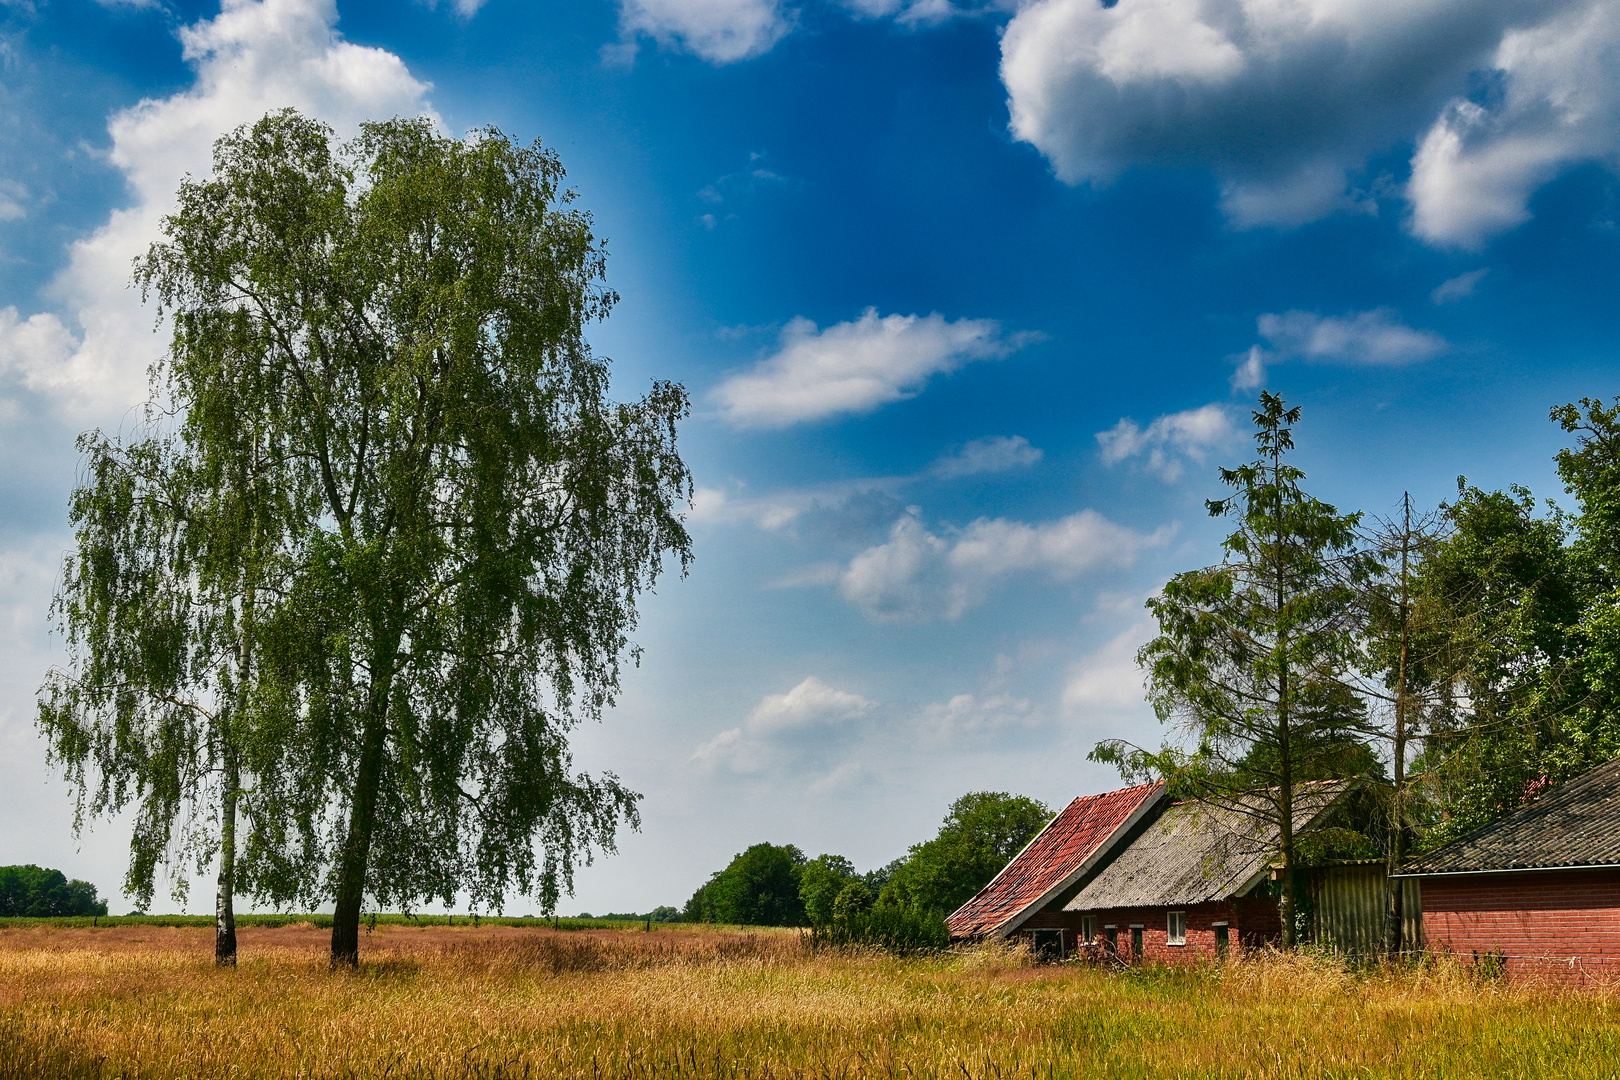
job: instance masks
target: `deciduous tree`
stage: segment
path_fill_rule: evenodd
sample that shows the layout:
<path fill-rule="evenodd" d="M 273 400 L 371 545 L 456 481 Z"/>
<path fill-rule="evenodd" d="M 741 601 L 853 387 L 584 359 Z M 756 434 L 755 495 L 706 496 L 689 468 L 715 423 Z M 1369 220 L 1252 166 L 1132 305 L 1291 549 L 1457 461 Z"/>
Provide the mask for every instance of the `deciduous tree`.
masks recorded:
<path fill-rule="evenodd" d="M 475 904 L 498 908 L 510 890 L 532 893 L 551 911 L 579 859 L 612 847 L 619 823 L 637 823 L 636 796 L 612 776 L 573 772 L 567 734 L 613 702 L 641 594 L 653 586 L 669 555 L 684 569 L 691 548 L 679 514 L 691 488 L 674 440 L 688 401 L 680 386 L 659 382 L 638 402 L 609 401 L 609 365 L 586 346 L 584 327 L 607 314 L 616 297 L 601 284 L 605 257 L 588 215 L 573 207 L 555 154 L 486 129 L 459 140 L 442 137 L 426 119 L 371 123 L 346 145 L 321 124 L 285 110 L 218 141 L 211 178 L 187 181 L 136 276 L 174 322 L 173 342 L 161 371 L 184 423 L 186 453 L 237 476 L 251 466 L 270 522 L 254 560 L 275 566 L 254 595 L 252 671 L 238 683 L 247 734 L 221 742 L 252 751 L 243 809 L 251 825 L 237 865 L 243 884 L 273 903 L 334 901 L 333 964 L 356 964 L 362 905 L 406 906 L 467 891 Z"/>

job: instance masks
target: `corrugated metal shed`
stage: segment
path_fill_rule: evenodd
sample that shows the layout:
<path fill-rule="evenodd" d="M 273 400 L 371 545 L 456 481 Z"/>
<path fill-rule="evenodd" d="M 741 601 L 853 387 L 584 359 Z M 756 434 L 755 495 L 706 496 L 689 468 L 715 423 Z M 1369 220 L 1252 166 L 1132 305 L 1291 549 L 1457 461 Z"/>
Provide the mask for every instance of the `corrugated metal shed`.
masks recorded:
<path fill-rule="evenodd" d="M 1415 876 L 1620 865 L 1620 759 L 1616 759 L 1538 796 L 1531 804 L 1406 865 L 1398 876 Z"/>
<path fill-rule="evenodd" d="M 1279 829 L 1244 809 L 1257 801 L 1228 805 L 1202 801 L 1181 802 L 1172 806 L 1063 907 L 1068 911 L 1080 911 L 1198 904 L 1242 895 L 1265 874 L 1277 851 Z M 1349 790 L 1354 781 L 1328 781 L 1303 787 L 1294 801 L 1295 831 L 1303 832 Z"/>
<path fill-rule="evenodd" d="M 1384 952 L 1388 879 L 1382 862 L 1369 861 L 1312 868 L 1309 879 L 1309 896 L 1312 908 L 1311 941 L 1351 956 L 1366 957 Z M 1415 878 L 1401 881 L 1402 895 L 1402 951 L 1414 951 L 1422 947 L 1422 920 L 1420 884 Z"/>
<path fill-rule="evenodd" d="M 1164 784 L 1154 783 L 1076 799 L 1050 822 L 988 885 L 948 918 L 952 937 L 977 937 L 1008 934 L 1022 920 L 1072 885 L 1163 797 Z"/>

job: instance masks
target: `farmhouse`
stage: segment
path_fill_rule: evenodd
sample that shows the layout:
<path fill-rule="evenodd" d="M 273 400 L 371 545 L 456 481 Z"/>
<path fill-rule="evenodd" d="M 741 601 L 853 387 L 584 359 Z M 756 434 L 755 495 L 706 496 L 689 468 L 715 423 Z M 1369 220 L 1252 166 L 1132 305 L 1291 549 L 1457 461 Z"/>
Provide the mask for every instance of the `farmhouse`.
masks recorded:
<path fill-rule="evenodd" d="M 1407 864 L 1398 876 L 1420 882 L 1424 930 L 1428 947 L 1466 956 L 1499 956 L 1510 974 L 1530 974 L 1574 984 L 1620 979 L 1620 762 L 1620 758 L 1545 792 L 1523 808 Z"/>
<path fill-rule="evenodd" d="M 1280 927 L 1272 868 L 1278 852 L 1280 829 L 1265 816 L 1256 798 L 1225 805 L 1204 801 L 1186 801 L 1169 806 L 1158 819 L 1062 906 L 1064 915 L 1075 921 L 1081 942 L 1100 943 L 1126 960 L 1175 962 L 1224 954 L 1231 946 L 1254 947 L 1279 937 Z M 1331 781 L 1304 786 L 1295 797 L 1295 833 L 1304 836 L 1330 821 L 1355 784 L 1351 781 Z"/>
<path fill-rule="evenodd" d="M 1232 947 L 1253 947 L 1280 936 L 1274 875 L 1280 832 L 1258 803 L 1169 802 L 1156 784 L 1076 799 L 987 886 L 948 920 L 957 939 L 1024 937 L 1044 956 L 1062 957 L 1085 945 L 1105 949 L 1127 960 L 1177 961 L 1212 957 Z M 1386 877 L 1378 860 L 1321 861 L 1301 873 L 1300 900 L 1312 939 L 1352 954 L 1382 949 Z M 1300 836 L 1321 839 L 1355 816 L 1359 782 L 1348 780 L 1306 784 L 1296 798 L 1295 829 Z M 1413 946 L 1421 937 L 1416 883 L 1405 888 L 1405 940 Z"/>
<path fill-rule="evenodd" d="M 1146 822 L 1151 820 L 1164 796 L 1164 784 L 1155 783 L 1074 799 L 988 885 L 950 916 L 948 923 L 953 939 L 1002 939 L 1020 931 L 1030 935 L 1036 950 L 1061 956 L 1076 945 L 1074 930 L 1064 919 L 1044 917 L 1047 911 L 1060 904 Z"/>

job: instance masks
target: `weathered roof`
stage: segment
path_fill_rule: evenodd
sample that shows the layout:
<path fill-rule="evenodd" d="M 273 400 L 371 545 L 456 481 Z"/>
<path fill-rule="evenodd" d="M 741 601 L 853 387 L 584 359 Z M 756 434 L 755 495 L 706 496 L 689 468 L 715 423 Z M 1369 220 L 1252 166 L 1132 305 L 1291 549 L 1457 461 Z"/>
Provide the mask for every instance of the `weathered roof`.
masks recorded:
<path fill-rule="evenodd" d="M 1522 808 L 1407 864 L 1400 873 L 1413 876 L 1620 865 L 1620 758 L 1546 791 Z"/>
<path fill-rule="evenodd" d="M 1069 911 L 1190 905 L 1242 895 L 1265 874 L 1278 849 L 1280 831 L 1276 824 L 1247 811 L 1246 807 L 1261 808 L 1259 796 L 1228 805 L 1205 801 L 1190 801 L 1173 804 L 1064 906 Z M 1306 831 L 1346 792 L 1355 781 L 1330 781 L 1305 785 L 1295 797 L 1294 816 L 1296 833 Z"/>
<path fill-rule="evenodd" d="M 948 918 L 952 937 L 976 937 L 1010 932 L 1024 917 L 1038 910 L 1092 867 L 1163 796 L 1164 784 L 1154 783 L 1075 799 L 1059 814 L 983 889 Z"/>

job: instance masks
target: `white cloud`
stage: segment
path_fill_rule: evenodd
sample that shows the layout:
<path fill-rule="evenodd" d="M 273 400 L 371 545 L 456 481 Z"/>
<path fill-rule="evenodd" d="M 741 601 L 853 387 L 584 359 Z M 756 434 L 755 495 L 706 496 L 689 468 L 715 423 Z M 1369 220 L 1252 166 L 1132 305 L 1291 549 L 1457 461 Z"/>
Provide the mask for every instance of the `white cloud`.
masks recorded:
<path fill-rule="evenodd" d="M 955 741 L 965 736 L 996 732 L 1011 727 L 1031 727 L 1041 723 L 1042 717 L 1028 699 L 1002 694 L 983 696 L 959 693 L 945 702 L 925 705 L 918 714 L 919 727 L 935 742 Z"/>
<path fill-rule="evenodd" d="M 783 528 L 811 511 L 841 511 L 862 497 L 894 498 L 903 488 L 924 481 L 942 481 L 1031 467 L 1040 461 L 1044 453 L 1022 436 L 992 436 L 973 440 L 940 456 L 924 470 L 910 475 L 867 477 L 775 491 L 763 496 L 748 496 L 739 482 L 730 491 L 702 485 L 696 488 L 688 520 L 705 523 L 747 522 L 771 531 Z"/>
<path fill-rule="evenodd" d="M 1032 466 L 1041 460 L 1044 451 L 1033 446 L 1023 436 L 991 436 L 968 442 L 954 452 L 941 456 L 928 470 L 933 476 L 943 479 L 1006 471 Z"/>
<path fill-rule="evenodd" d="M 1471 296 L 1479 282 L 1489 273 L 1489 268 L 1480 268 L 1449 279 L 1438 286 L 1431 293 L 1431 301 L 1438 305 L 1454 302 Z"/>
<path fill-rule="evenodd" d="M 984 695 L 965 693 L 919 706 L 898 701 L 880 702 L 834 687 L 812 675 L 785 693 L 766 695 L 740 725 L 721 732 L 697 747 L 690 760 L 706 771 L 809 781 L 804 790 L 813 795 L 856 786 L 900 760 L 1002 738 L 1012 731 L 1028 732 L 1048 722 L 1049 712 L 1034 706 L 1028 699 L 1000 693 Z"/>
<path fill-rule="evenodd" d="M 973 361 L 1002 358 L 1033 339 L 1029 334 L 1004 335 L 996 321 L 980 319 L 949 321 L 939 314 L 879 316 L 875 308 L 868 308 L 857 321 L 834 324 L 820 331 L 808 318 L 793 318 L 782 331 L 779 350 L 747 371 L 728 378 L 713 392 L 724 417 L 734 425 L 748 427 L 779 427 L 846 413 L 863 414 L 893 402 L 916 396 L 932 376 L 954 371 Z"/>
<path fill-rule="evenodd" d="M 771 766 L 780 756 L 782 736 L 793 732 L 808 733 L 812 739 L 825 738 L 828 729 L 868 716 L 878 704 L 858 694 L 834 688 L 811 675 L 785 693 L 768 695 L 755 706 L 742 725 L 726 730 L 699 746 L 693 754 L 693 760 L 712 767 L 724 765 L 737 772 L 759 772 Z"/>
<path fill-rule="evenodd" d="M 717 65 L 749 59 L 767 52 L 793 28 L 794 13 L 780 0 L 620 0 L 620 31 L 628 40 L 641 33 L 650 36 L 664 47 L 687 51 Z"/>
<path fill-rule="evenodd" d="M 1280 357 L 1371 366 L 1403 365 L 1432 358 L 1449 348 L 1443 338 L 1431 331 L 1415 329 L 1404 324 L 1390 308 L 1381 308 L 1332 318 L 1297 310 L 1279 314 L 1265 314 L 1257 321 L 1260 334 L 1269 341 Z"/>
<path fill-rule="evenodd" d="M 1131 458 L 1145 457 L 1145 467 L 1169 482 L 1174 482 L 1182 474 L 1186 460 L 1202 465 L 1206 460 L 1210 451 L 1230 444 L 1237 435 L 1226 408 L 1215 403 L 1198 408 L 1158 417 L 1143 430 L 1131 418 L 1121 418 L 1113 429 L 1096 433 L 1104 463 L 1110 466 Z"/>
<path fill-rule="evenodd" d="M 105 225 L 72 247 L 69 264 L 50 289 L 69 317 L 43 312 L 23 319 L 12 309 L 0 315 L 0 378 L 47 396 L 53 405 L 77 420 L 103 419 L 144 398 L 147 368 L 167 343 L 153 334 L 150 316 L 129 286 L 131 261 L 158 237 L 158 221 L 171 208 L 175 189 L 184 174 L 206 175 L 215 137 L 272 109 L 291 105 L 348 131 L 364 119 L 426 112 L 427 85 L 413 78 L 396 54 L 345 42 L 334 28 L 338 13 L 332 0 L 224 0 L 218 16 L 180 29 L 184 59 L 196 71 L 193 87 L 164 99 L 146 99 L 110 119 L 111 162 L 123 171 L 133 196 L 130 206 L 113 212 Z"/>
<path fill-rule="evenodd" d="M 1137 650 L 1153 635 L 1153 624 L 1144 618 L 1117 635 L 1095 652 L 1081 660 L 1071 668 L 1062 693 L 1062 703 L 1068 710 L 1118 710 L 1142 705 L 1145 700 L 1143 674 L 1135 660 Z"/>
<path fill-rule="evenodd" d="M 1580 4 L 1546 4 L 1546 17 L 1535 24 L 1514 29 L 1503 35 L 1490 65 L 1500 80 L 1501 92 L 1488 106 L 1457 96 L 1441 113 L 1419 143 L 1408 188 L 1413 210 L 1412 231 L 1428 241 L 1476 249 L 1490 236 L 1518 225 L 1529 217 L 1528 204 L 1532 192 L 1575 161 L 1600 161 L 1612 168 L 1620 166 L 1620 7 L 1609 0 L 1590 0 Z"/>
<path fill-rule="evenodd" d="M 1399 366 L 1431 359 L 1450 349 L 1444 338 L 1433 332 L 1409 327 L 1389 308 L 1329 317 L 1299 310 L 1259 316 L 1258 331 L 1271 347 L 1269 351 L 1256 344 L 1242 357 L 1232 378 L 1234 388 L 1250 389 L 1263 385 L 1268 364 L 1290 360 L 1370 366 Z"/>
<path fill-rule="evenodd" d="M 840 594 L 870 617 L 880 621 L 915 621 L 938 617 L 953 619 L 984 600 L 997 580 L 1016 573 L 1034 573 L 1058 582 L 1103 569 L 1125 570 L 1132 566 L 1143 549 L 1164 543 L 1171 533 L 1167 527 L 1147 536 L 1125 528 L 1088 509 L 1055 521 L 1033 525 L 1001 518 L 982 518 L 942 537 L 927 529 L 914 507 L 894 523 L 886 542 L 870 547 L 853 558 L 839 579 Z"/>
<path fill-rule="evenodd" d="M 1065 183 L 1105 182 L 1132 166 L 1205 167 L 1220 178 L 1225 212 L 1236 225 L 1294 225 L 1339 210 L 1373 210 L 1375 203 L 1348 180 L 1375 154 L 1420 141 L 1409 188 L 1415 233 L 1429 240 L 1467 246 L 1525 219 L 1528 194 L 1562 168 L 1581 159 L 1615 163 L 1620 145 L 1620 7 L 1607 0 L 1148 0 L 1036 0 L 1021 7 L 1003 35 L 1002 68 L 1015 136 L 1039 148 Z M 1470 76 L 1485 69 L 1500 77 L 1501 103 L 1486 107 L 1465 99 Z"/>

